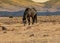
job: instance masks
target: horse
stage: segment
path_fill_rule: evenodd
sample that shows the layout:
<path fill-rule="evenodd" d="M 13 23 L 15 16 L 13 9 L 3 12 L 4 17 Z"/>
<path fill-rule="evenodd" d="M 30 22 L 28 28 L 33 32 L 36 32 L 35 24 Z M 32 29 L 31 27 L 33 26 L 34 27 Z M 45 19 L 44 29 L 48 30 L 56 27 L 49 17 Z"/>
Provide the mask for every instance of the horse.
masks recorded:
<path fill-rule="evenodd" d="M 28 25 L 30 25 L 30 16 L 32 19 L 32 24 L 37 23 L 37 10 L 34 8 L 26 8 L 24 12 L 23 19 L 24 27 L 28 20 Z"/>

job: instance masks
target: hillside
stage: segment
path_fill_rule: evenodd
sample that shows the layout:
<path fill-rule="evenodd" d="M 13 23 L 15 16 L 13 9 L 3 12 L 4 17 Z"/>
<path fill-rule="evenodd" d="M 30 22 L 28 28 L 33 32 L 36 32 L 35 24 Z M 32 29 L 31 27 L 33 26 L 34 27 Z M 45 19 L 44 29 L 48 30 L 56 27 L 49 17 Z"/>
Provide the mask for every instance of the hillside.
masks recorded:
<path fill-rule="evenodd" d="M 53 7 L 53 6 L 56 7 L 60 7 L 60 0 L 52 0 L 45 3 L 45 4 L 50 6 Z"/>
<path fill-rule="evenodd" d="M 55 12 L 56 11 L 60 11 L 60 0 L 51 0 L 47 2 L 43 3 L 40 3 L 34 2 L 31 0 L 0 0 L 0 11 L 18 11 L 26 7 L 31 7 L 31 6 L 35 7 L 38 11 L 47 11 L 47 8 L 49 8 L 49 11 Z"/>
<path fill-rule="evenodd" d="M 0 0 L 0 8 L 2 9 L 3 8 L 7 10 L 7 9 L 12 10 L 19 10 L 21 8 L 32 6 L 43 6 L 40 4 L 38 4 L 34 2 L 26 0 Z"/>

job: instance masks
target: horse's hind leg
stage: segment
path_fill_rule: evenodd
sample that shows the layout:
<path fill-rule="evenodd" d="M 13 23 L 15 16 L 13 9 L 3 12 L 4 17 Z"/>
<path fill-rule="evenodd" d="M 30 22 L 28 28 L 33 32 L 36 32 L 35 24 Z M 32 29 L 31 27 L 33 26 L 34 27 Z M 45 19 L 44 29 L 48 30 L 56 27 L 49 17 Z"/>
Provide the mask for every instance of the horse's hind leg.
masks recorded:
<path fill-rule="evenodd" d="M 36 24 L 37 22 L 37 16 L 36 14 L 35 18 Z"/>
<path fill-rule="evenodd" d="M 34 22 L 38 23 L 37 22 L 37 15 L 35 15 L 34 18 Z"/>

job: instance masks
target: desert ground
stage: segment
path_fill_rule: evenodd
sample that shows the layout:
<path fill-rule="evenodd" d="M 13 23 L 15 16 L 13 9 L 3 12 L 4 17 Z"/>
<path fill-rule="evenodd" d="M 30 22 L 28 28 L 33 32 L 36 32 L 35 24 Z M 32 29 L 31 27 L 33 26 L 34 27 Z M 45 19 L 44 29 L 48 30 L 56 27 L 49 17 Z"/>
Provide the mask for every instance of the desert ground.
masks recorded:
<path fill-rule="evenodd" d="M 7 17 L 0 17 L 0 43 L 60 43 L 60 16 L 58 15 L 59 16 L 55 15 L 57 16 L 38 16 L 38 21 L 37 25 L 36 22 L 33 26 L 32 24 L 30 25 L 27 24 L 25 27 L 22 22 L 22 17 L 15 17 L 11 18 Z"/>

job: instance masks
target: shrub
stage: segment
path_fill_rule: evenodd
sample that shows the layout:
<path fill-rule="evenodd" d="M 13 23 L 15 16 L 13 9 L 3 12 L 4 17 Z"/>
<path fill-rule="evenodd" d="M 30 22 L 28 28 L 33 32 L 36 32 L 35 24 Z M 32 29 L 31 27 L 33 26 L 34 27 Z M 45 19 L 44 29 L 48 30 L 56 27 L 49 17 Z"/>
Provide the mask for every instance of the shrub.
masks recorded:
<path fill-rule="evenodd" d="M 13 16 L 9 16 L 9 18 L 13 18 Z"/>

